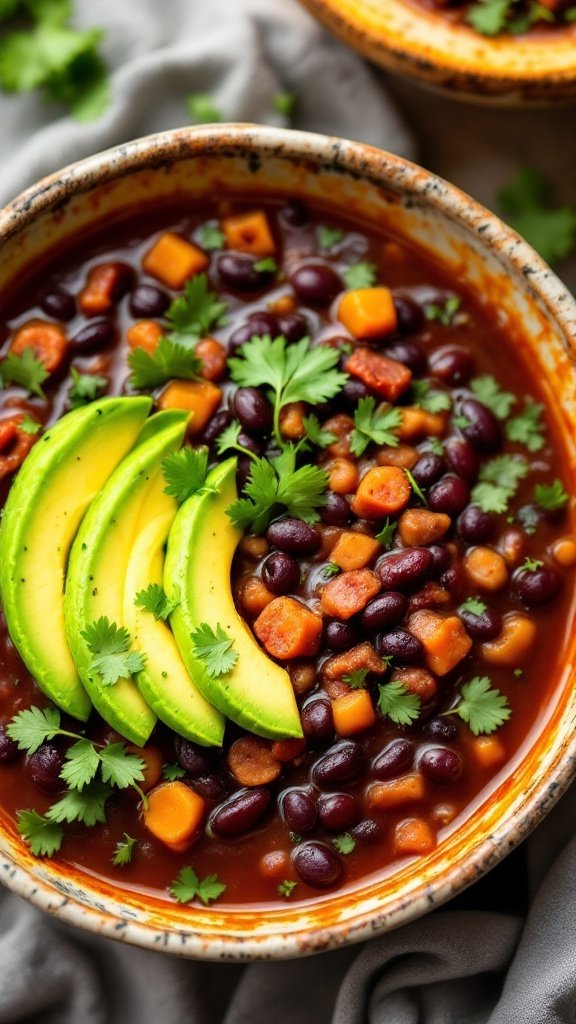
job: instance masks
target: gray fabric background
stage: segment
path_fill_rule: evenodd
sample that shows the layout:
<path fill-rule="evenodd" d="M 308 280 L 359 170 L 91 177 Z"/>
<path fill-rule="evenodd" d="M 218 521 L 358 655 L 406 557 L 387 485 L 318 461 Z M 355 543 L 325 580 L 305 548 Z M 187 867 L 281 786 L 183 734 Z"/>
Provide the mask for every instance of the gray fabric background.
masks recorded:
<path fill-rule="evenodd" d="M 576 841 L 573 837 L 576 794 L 572 790 L 524 846 L 485 879 L 446 908 L 371 943 L 301 961 L 240 967 L 189 963 L 107 942 L 60 925 L 8 893 L 0 899 L 0 1024 L 252 1024 L 256 1019 L 281 1024 L 576 1024 Z M 227 119 L 283 123 L 271 110 L 271 97 L 282 88 L 298 94 L 297 128 L 330 132 L 373 143 L 418 159 L 493 207 L 495 193 L 523 161 L 535 164 L 552 178 L 562 200 L 576 202 L 576 130 L 573 110 L 513 111 L 470 108 L 381 75 L 329 37 L 291 0 L 76 0 L 78 25 L 107 27 L 105 53 L 113 72 L 113 104 L 95 124 L 77 125 L 35 97 L 0 97 L 0 201 L 5 201 L 41 175 L 94 151 L 139 135 L 188 123 L 183 98 L 192 91 L 210 92 Z M 576 288 L 576 261 L 559 269 Z"/>

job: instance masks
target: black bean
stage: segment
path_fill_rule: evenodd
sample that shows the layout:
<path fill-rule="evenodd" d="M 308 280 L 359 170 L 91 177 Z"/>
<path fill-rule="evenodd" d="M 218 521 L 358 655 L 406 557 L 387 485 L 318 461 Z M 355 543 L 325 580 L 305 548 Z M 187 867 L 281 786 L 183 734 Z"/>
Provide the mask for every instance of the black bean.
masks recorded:
<path fill-rule="evenodd" d="M 391 741 L 374 759 L 371 766 L 372 775 L 377 779 L 384 780 L 398 775 L 408 770 L 413 764 L 415 749 L 414 743 L 407 739 L 402 738 Z"/>
<path fill-rule="evenodd" d="M 313 768 L 312 773 L 314 781 L 319 785 L 323 786 L 346 782 L 355 778 L 362 771 L 364 760 L 362 749 L 359 745 L 353 741 L 344 740 L 335 744 L 318 759 Z"/>
<path fill-rule="evenodd" d="M 95 350 L 105 348 L 111 345 L 115 342 L 117 333 L 116 327 L 112 321 L 108 319 L 103 319 L 99 320 L 94 320 L 80 330 L 71 340 L 72 345 L 79 350 L 83 352 L 91 352 Z"/>
<path fill-rule="evenodd" d="M 249 790 L 241 790 L 211 812 L 208 822 L 208 829 L 214 834 L 224 838 L 243 834 L 251 829 L 261 819 L 268 809 L 271 799 L 269 790 L 262 788 L 257 788 Z"/>
<path fill-rule="evenodd" d="M 433 739 L 449 742 L 456 738 L 458 731 L 456 726 L 453 721 L 446 717 L 437 717 L 428 721 L 423 731 Z"/>
<path fill-rule="evenodd" d="M 382 582 L 385 590 L 402 590 L 413 587 L 429 577 L 433 569 L 433 557 L 427 548 L 421 547 L 413 547 L 397 552 L 393 552 L 382 557 L 377 564 L 376 571 Z"/>
<path fill-rule="evenodd" d="M 232 415 L 229 410 L 223 409 L 218 412 L 210 419 L 201 436 L 201 442 L 211 447 L 222 432 L 232 421 Z"/>
<path fill-rule="evenodd" d="M 492 514 L 484 511 L 478 506 L 472 504 L 464 508 L 457 521 L 457 528 L 460 536 L 467 544 L 483 544 L 491 539 L 495 526 L 495 519 Z"/>
<path fill-rule="evenodd" d="M 287 553 L 278 551 L 270 554 L 262 565 L 262 579 L 268 589 L 276 595 L 284 595 L 296 589 L 300 580 L 300 567 L 297 561 Z"/>
<path fill-rule="evenodd" d="M 349 504 L 344 497 L 333 492 L 328 491 L 325 505 L 321 508 L 321 517 L 323 522 L 329 525 L 345 526 L 351 522 L 352 514 Z"/>
<path fill-rule="evenodd" d="M 296 199 L 292 199 L 284 206 L 281 212 L 281 216 L 286 222 L 292 226 L 299 227 L 308 223 L 309 219 L 309 212 L 307 206 L 302 200 Z"/>
<path fill-rule="evenodd" d="M 289 828 L 297 833 L 304 833 L 312 831 L 316 827 L 317 817 L 317 809 L 315 801 L 310 793 L 305 790 L 293 788 L 287 791 L 280 796 L 280 807 L 285 821 Z"/>
<path fill-rule="evenodd" d="M 423 453 L 412 468 L 412 474 L 418 485 L 427 488 L 437 481 L 444 471 L 445 467 L 443 458 L 431 451 L 428 451 Z"/>
<path fill-rule="evenodd" d="M 398 330 L 403 334 L 409 334 L 417 332 L 422 327 L 424 320 L 423 310 L 414 298 L 404 295 L 399 294 L 394 296 L 394 305 L 396 313 Z"/>
<path fill-rule="evenodd" d="M 251 315 L 248 320 L 234 331 L 229 340 L 228 344 L 230 352 L 233 352 L 253 337 L 258 337 L 269 335 L 273 338 L 280 334 L 278 318 L 264 310 Z"/>
<path fill-rule="evenodd" d="M 349 405 L 356 406 L 357 402 L 362 398 L 374 396 L 374 392 L 362 381 L 356 378 L 349 378 L 346 382 L 339 396 Z"/>
<path fill-rule="evenodd" d="M 393 343 L 386 348 L 386 356 L 408 367 L 415 375 L 420 376 L 424 375 L 427 371 L 427 358 L 423 350 L 416 342 L 408 340 L 401 340 Z"/>
<path fill-rule="evenodd" d="M 473 446 L 479 452 L 483 454 L 490 454 L 498 450 L 501 446 L 502 438 L 500 427 L 498 421 L 492 412 L 485 406 L 474 399 L 465 399 L 461 404 L 459 412 L 469 423 L 461 428 L 464 436 Z"/>
<path fill-rule="evenodd" d="M 459 477 L 451 475 L 446 475 L 432 486 L 428 492 L 428 504 L 433 511 L 454 515 L 462 511 L 469 501 L 470 497 L 470 492 L 466 483 Z"/>
<path fill-rule="evenodd" d="M 512 578 L 515 592 L 520 600 L 529 607 L 537 607 L 549 603 L 555 596 L 560 588 L 561 580 L 558 572 L 550 566 L 544 565 L 532 571 L 522 568 L 515 571 Z"/>
<path fill-rule="evenodd" d="M 294 343 L 302 339 L 303 337 L 310 336 L 310 326 L 306 317 L 300 313 L 291 313 L 280 318 L 280 332 L 287 342 Z"/>
<path fill-rule="evenodd" d="M 6 764 L 10 763 L 16 759 L 19 752 L 17 743 L 7 734 L 5 725 L 0 725 L 0 764 Z"/>
<path fill-rule="evenodd" d="M 135 288 L 130 297 L 129 307 L 131 315 L 137 318 L 151 318 L 162 317 L 170 304 L 170 298 L 168 294 L 157 286 L 149 284 L 141 284 Z"/>
<path fill-rule="evenodd" d="M 463 773 L 463 759 L 460 753 L 450 748 L 444 747 L 433 747 L 427 749 L 419 760 L 419 769 L 426 778 L 433 782 L 443 784 L 449 784 L 458 780 Z"/>
<path fill-rule="evenodd" d="M 214 804 L 221 802 L 227 797 L 229 791 L 229 787 L 221 774 L 217 772 L 200 775 L 193 779 L 190 784 L 190 788 L 205 800 Z"/>
<path fill-rule="evenodd" d="M 400 623 L 406 614 L 408 607 L 408 600 L 403 594 L 393 591 L 389 591 L 375 598 L 367 604 L 361 616 L 361 624 L 364 629 L 373 630 L 379 630 Z"/>
<path fill-rule="evenodd" d="M 76 305 L 74 297 L 65 289 L 59 286 L 54 286 L 41 297 L 39 304 L 43 311 L 49 316 L 57 320 L 66 322 L 72 319 L 76 314 Z"/>
<path fill-rule="evenodd" d="M 334 737 L 334 727 L 332 709 L 329 701 L 319 697 L 313 697 L 306 701 L 301 710 L 301 722 L 304 735 L 308 741 L 314 744 L 321 744 L 332 741 Z"/>
<path fill-rule="evenodd" d="M 238 291 L 247 292 L 260 290 L 268 284 L 274 275 L 274 270 L 257 270 L 259 260 L 255 257 L 246 253 L 225 252 L 218 257 L 217 264 L 218 271 L 221 281 L 228 287 Z"/>
<path fill-rule="evenodd" d="M 489 640 L 494 638 L 500 634 L 502 627 L 502 615 L 494 609 L 486 607 L 485 611 L 476 614 L 466 608 L 460 607 L 457 611 L 458 616 L 464 624 L 469 635 L 474 639 Z"/>
<path fill-rule="evenodd" d="M 358 630 L 349 622 L 343 622 L 336 620 L 326 623 L 324 633 L 324 640 L 327 646 L 332 650 L 339 651 L 348 649 L 356 643 L 358 639 Z"/>
<path fill-rule="evenodd" d="M 445 570 L 439 578 L 439 582 L 442 587 L 448 589 L 454 600 L 458 600 L 461 595 L 464 583 L 464 574 L 462 565 L 458 562 L 454 562 L 449 568 Z"/>
<path fill-rule="evenodd" d="M 64 783 L 60 776 L 64 761 L 64 757 L 56 745 L 50 742 L 44 742 L 28 759 L 28 765 L 33 782 L 40 788 L 49 792 L 54 792 L 64 788 Z"/>
<path fill-rule="evenodd" d="M 356 824 L 360 818 L 360 809 L 357 801 L 351 794 L 343 793 L 321 795 L 318 802 L 318 818 L 322 828 L 332 831 L 338 831 L 345 830 Z"/>
<path fill-rule="evenodd" d="M 177 760 L 180 766 L 191 776 L 195 778 L 206 774 L 211 768 L 213 759 L 207 749 L 191 741 L 179 736 L 174 736 L 174 743 Z"/>
<path fill-rule="evenodd" d="M 451 470 L 471 485 L 475 482 L 478 476 L 480 466 L 478 456 L 470 443 L 466 440 L 462 438 L 451 436 L 445 440 L 445 458 L 449 469 Z"/>
<path fill-rule="evenodd" d="M 295 869 L 303 882 L 314 888 L 324 888 L 335 884 L 340 878 L 343 871 L 341 861 L 333 848 L 324 843 L 316 841 L 310 841 L 299 845 L 294 851 L 292 857 Z"/>
<path fill-rule="evenodd" d="M 406 630 L 396 629 L 397 630 L 377 635 L 375 642 L 376 652 L 383 657 L 392 656 L 395 662 L 406 663 L 411 663 L 420 659 L 423 651 L 422 643 L 418 638 Z"/>
<path fill-rule="evenodd" d="M 269 544 L 284 551 L 301 554 L 311 554 L 318 550 L 321 540 L 320 535 L 315 528 L 302 520 L 292 517 L 286 517 L 272 523 L 268 528 L 266 535 Z"/>
<path fill-rule="evenodd" d="M 241 431 L 238 436 L 238 443 L 243 447 L 251 451 L 254 455 L 261 456 L 265 449 L 265 443 L 256 439 L 245 431 Z"/>
<path fill-rule="evenodd" d="M 433 568 L 434 574 L 443 573 L 450 568 L 451 558 L 450 553 L 444 545 L 434 544 L 428 547 L 433 559 Z"/>
<path fill-rule="evenodd" d="M 383 834 L 382 826 L 377 822 L 372 819 L 365 819 L 351 829 L 351 834 L 357 841 L 365 843 L 372 843 L 381 839 Z"/>
<path fill-rule="evenodd" d="M 338 274 L 329 264 L 317 262 L 309 262 L 300 266 L 292 276 L 291 282 L 299 298 L 314 305 L 328 305 L 343 288 L 342 282 Z"/>
<path fill-rule="evenodd" d="M 253 463 L 251 459 L 247 456 L 240 456 L 237 463 L 236 480 L 237 489 L 240 494 L 243 491 L 249 477 Z"/>
<path fill-rule="evenodd" d="M 470 378 L 474 369 L 474 361 L 472 355 L 464 348 L 457 346 L 447 346 L 438 350 L 430 356 L 430 369 L 432 374 L 451 385 L 465 385 Z"/>
<path fill-rule="evenodd" d="M 235 415 L 246 430 L 265 433 L 269 431 L 272 424 L 272 407 L 263 393 L 255 387 L 241 387 L 235 393 L 232 402 Z"/>

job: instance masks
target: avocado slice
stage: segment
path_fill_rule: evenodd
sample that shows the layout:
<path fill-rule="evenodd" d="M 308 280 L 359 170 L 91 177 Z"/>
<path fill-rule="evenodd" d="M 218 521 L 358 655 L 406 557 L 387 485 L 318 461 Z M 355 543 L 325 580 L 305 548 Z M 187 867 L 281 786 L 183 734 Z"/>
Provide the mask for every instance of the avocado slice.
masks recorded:
<path fill-rule="evenodd" d="M 45 433 L 30 452 L 14 480 L 3 513 L 0 531 L 0 591 L 9 634 L 22 659 L 40 687 L 64 712 L 85 722 L 91 710 L 91 702 L 81 682 L 66 639 L 64 616 L 64 580 L 69 553 L 74 537 L 89 504 L 133 445 L 150 410 L 151 400 L 146 397 L 102 399 L 66 415 Z"/>
<path fill-rule="evenodd" d="M 124 625 L 124 601 L 126 574 L 134 545 L 149 526 L 155 514 L 155 497 L 163 494 L 162 459 L 181 445 L 189 414 L 171 410 L 153 417 L 144 425 L 143 438 L 117 468 L 100 494 L 92 503 L 83 521 L 71 550 L 66 583 L 65 616 L 68 641 L 82 680 L 95 708 L 111 727 L 136 744 L 144 745 L 154 726 L 156 717 L 133 678 L 122 678 L 111 686 L 102 685 L 100 676 L 91 669 L 93 655 L 81 632 L 103 615 L 119 626 Z"/>
<path fill-rule="evenodd" d="M 177 606 L 171 616 L 171 626 L 182 656 L 190 674 L 205 697 L 229 718 L 250 731 L 268 738 L 302 737 L 301 724 L 289 674 L 266 655 L 235 608 L 230 581 L 232 558 L 242 534 L 226 514 L 226 509 L 237 497 L 235 478 L 237 461 L 233 457 L 218 466 L 208 476 L 205 489 L 189 498 L 180 508 L 169 535 L 164 571 L 164 588 L 168 596 Z M 214 679 L 206 671 L 204 661 L 195 655 L 190 634 L 204 621 L 214 629 L 219 623 L 233 643 L 238 656 L 237 663 L 229 673 Z"/>

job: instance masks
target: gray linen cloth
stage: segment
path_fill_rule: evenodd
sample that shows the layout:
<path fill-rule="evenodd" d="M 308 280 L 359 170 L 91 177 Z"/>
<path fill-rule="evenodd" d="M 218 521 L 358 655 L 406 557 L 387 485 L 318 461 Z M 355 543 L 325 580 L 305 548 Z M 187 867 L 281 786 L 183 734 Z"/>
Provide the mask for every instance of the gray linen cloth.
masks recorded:
<path fill-rule="evenodd" d="M 241 966 L 192 963 L 98 939 L 59 924 L 7 892 L 0 900 L 0 1023 L 63 1024 L 246 1024 L 267 1019 L 283 1024 L 576 1024 L 575 910 L 576 842 L 572 839 L 576 794 L 570 792 L 520 851 L 448 907 L 368 944 L 298 961 Z M 490 203 L 496 186 L 511 176 L 520 159 L 543 164 L 561 189 L 568 187 L 576 153 L 573 112 L 511 113 L 464 108 L 399 82 L 388 82 L 328 36 L 291 0 L 80 0 L 76 3 L 78 25 L 107 27 L 106 58 L 114 70 L 112 105 L 98 122 L 78 126 L 33 96 L 0 98 L 3 143 L 0 167 L 0 198 L 4 201 L 45 173 L 99 149 L 139 135 L 188 123 L 183 98 L 195 91 L 211 93 L 226 119 L 283 123 L 271 109 L 271 97 L 280 90 L 294 90 L 298 96 L 297 126 L 364 140 L 408 156 L 415 155 L 414 137 L 418 136 L 423 161 Z M 412 134 L 389 100 L 390 89 L 416 130 Z"/>

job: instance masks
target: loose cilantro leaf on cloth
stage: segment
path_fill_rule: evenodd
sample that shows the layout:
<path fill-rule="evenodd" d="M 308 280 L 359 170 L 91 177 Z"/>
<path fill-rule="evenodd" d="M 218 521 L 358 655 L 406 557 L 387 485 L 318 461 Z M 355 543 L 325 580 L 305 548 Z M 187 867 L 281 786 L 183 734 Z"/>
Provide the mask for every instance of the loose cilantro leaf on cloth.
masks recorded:
<path fill-rule="evenodd" d="M 371 442 L 392 447 L 397 446 L 399 442 L 397 437 L 393 432 L 402 422 L 402 414 L 401 410 L 382 403 L 377 409 L 374 397 L 364 397 L 359 400 L 354 416 L 354 429 L 350 435 L 350 450 L 357 456 L 361 456 Z"/>
<path fill-rule="evenodd" d="M 186 99 L 186 108 L 192 124 L 197 124 L 219 123 L 223 120 L 222 113 L 209 94 L 198 92 L 189 95 Z"/>
<path fill-rule="evenodd" d="M 172 882 L 168 892 L 179 902 L 187 903 L 198 897 L 204 905 L 208 905 L 220 897 L 226 889 L 226 885 L 219 881 L 217 874 L 211 874 L 200 880 L 194 870 L 190 867 L 183 867 L 176 880 Z"/>
<path fill-rule="evenodd" d="M 283 336 L 273 339 L 266 335 L 261 337 L 254 337 L 243 345 L 239 355 L 228 360 L 231 377 L 239 386 L 268 387 L 272 390 L 270 397 L 274 407 L 274 433 L 280 449 L 285 446 L 279 426 L 280 410 L 289 403 L 301 401 L 316 404 L 327 401 L 335 396 L 346 383 L 348 375 L 336 369 L 341 353 L 336 349 L 323 345 L 311 348 L 307 337 L 288 346 Z"/>
<path fill-rule="evenodd" d="M 470 384 L 470 388 L 478 400 L 484 405 L 491 410 L 498 419 L 505 420 L 508 416 L 512 406 L 516 401 L 515 396 L 508 392 L 503 391 L 494 377 L 487 374 L 473 379 Z"/>
<path fill-rule="evenodd" d="M 196 380 L 202 367 L 202 361 L 189 349 L 162 336 L 153 354 L 148 353 L 142 348 L 136 348 L 128 355 L 128 363 L 131 370 L 129 382 L 136 390 L 153 389 L 174 379 Z"/>
<path fill-rule="evenodd" d="M 344 269 L 343 274 L 344 279 L 348 288 L 353 289 L 369 288 L 375 285 L 377 277 L 377 266 L 371 262 L 365 261 L 359 261 L 358 263 L 350 265 Z"/>
<path fill-rule="evenodd" d="M 134 602 L 135 605 L 154 615 L 155 620 L 166 620 L 174 610 L 176 606 L 167 596 L 163 588 L 160 584 L 151 583 L 147 588 L 137 593 Z"/>
<path fill-rule="evenodd" d="M 311 523 L 320 519 L 317 509 L 326 503 L 327 472 L 313 465 L 304 465 L 296 469 L 296 448 L 292 445 L 287 445 L 281 455 L 270 461 L 264 458 L 254 458 L 244 490 L 245 497 L 239 499 L 225 510 L 236 526 L 244 529 L 248 527 L 255 533 L 262 533 L 269 524 L 272 518 L 284 508 L 290 514 Z"/>
<path fill-rule="evenodd" d="M 434 414 L 449 410 L 452 406 L 452 402 L 450 397 L 447 393 L 433 387 L 429 381 L 425 380 L 413 380 L 411 386 L 412 393 L 414 397 L 414 403 L 423 409 L 427 412 Z"/>
<path fill-rule="evenodd" d="M 458 715 L 470 728 L 474 735 L 489 734 L 493 732 L 508 720 L 511 714 L 507 698 L 496 689 L 491 688 L 491 680 L 487 677 L 476 676 L 462 686 L 460 692 L 460 700 L 456 707 L 450 712 Z"/>
<path fill-rule="evenodd" d="M 317 235 L 319 247 L 324 250 L 328 250 L 332 248 L 344 239 L 344 231 L 337 228 L 333 228 L 323 225 L 319 225 L 317 229 Z"/>
<path fill-rule="evenodd" d="M 55 737 L 60 731 L 61 718 L 58 709 L 51 707 L 43 709 L 34 706 L 29 709 L 18 712 L 7 726 L 6 731 L 9 737 L 15 741 L 20 749 L 32 754 L 45 742 Z"/>
<path fill-rule="evenodd" d="M 21 386 L 40 397 L 44 399 L 45 395 L 41 385 L 49 377 L 49 373 L 46 369 L 43 362 L 37 357 L 31 348 L 27 348 L 20 354 L 8 353 L 0 363 L 0 378 L 2 385 L 13 384 Z"/>
<path fill-rule="evenodd" d="M 70 373 L 72 380 L 72 386 L 68 393 L 68 398 L 72 409 L 78 408 L 98 398 L 107 387 L 109 382 L 107 377 L 93 374 L 85 374 L 78 371 L 75 367 L 71 367 Z"/>
<path fill-rule="evenodd" d="M 565 491 L 561 480 L 557 478 L 551 485 L 537 484 L 534 489 L 534 500 L 539 507 L 547 511 L 555 511 L 559 510 L 565 506 L 569 500 L 569 496 Z"/>
<path fill-rule="evenodd" d="M 171 304 L 166 315 L 169 330 L 168 341 L 186 348 L 194 347 L 199 338 L 209 334 L 212 329 L 226 323 L 227 302 L 219 298 L 217 292 L 210 290 L 207 274 L 201 273 L 186 282 L 182 295 L 178 296 Z"/>
<path fill-rule="evenodd" d="M 60 849 L 64 834 L 62 829 L 59 825 L 33 810 L 18 810 L 17 815 L 17 826 L 20 834 L 30 848 L 34 856 L 51 856 Z"/>
<path fill-rule="evenodd" d="M 393 680 L 388 683 L 379 685 L 378 709 L 383 716 L 388 717 L 396 724 L 403 725 L 409 725 L 418 718 L 421 702 L 417 694 L 409 692 L 399 680 Z"/>
<path fill-rule="evenodd" d="M 288 899 L 292 894 L 297 885 L 297 882 L 293 880 L 285 879 L 278 885 L 277 889 L 278 895 Z"/>
<path fill-rule="evenodd" d="M 393 545 L 393 538 L 397 528 L 397 525 L 395 521 L 390 521 L 388 516 L 380 532 L 375 535 L 375 539 L 379 541 L 383 546 L 385 550 L 390 550 Z"/>
<path fill-rule="evenodd" d="M 173 763 L 171 764 L 164 764 L 162 770 L 162 775 L 165 780 L 170 781 L 174 781 L 182 778 L 186 775 L 186 771 L 177 763 Z"/>
<path fill-rule="evenodd" d="M 336 435 L 332 432 L 323 430 L 317 417 L 314 413 L 303 417 L 303 425 L 309 440 L 315 445 L 319 447 L 324 448 L 337 441 Z"/>
<path fill-rule="evenodd" d="M 526 400 L 523 410 L 519 415 L 508 420 L 505 427 L 507 437 L 510 441 L 524 444 L 530 452 L 536 452 L 542 449 L 546 443 L 543 434 L 544 428 L 542 422 L 542 414 L 544 410 L 544 406 L 531 400 Z"/>
<path fill-rule="evenodd" d="M 97 823 L 105 823 L 106 819 L 105 805 L 112 793 L 110 787 L 98 782 L 91 784 L 81 791 L 72 789 L 48 809 L 45 816 L 51 821 L 72 823 L 77 821 L 89 827 L 93 826 Z"/>
<path fill-rule="evenodd" d="M 40 432 L 42 428 L 42 425 L 28 414 L 26 414 L 18 425 L 18 429 L 31 436 L 34 436 Z"/>
<path fill-rule="evenodd" d="M 203 622 L 191 635 L 195 655 L 203 661 L 208 675 L 212 678 L 217 678 L 230 672 L 238 661 L 238 652 L 232 649 L 235 642 L 229 638 L 219 622 L 214 630 L 208 623 Z"/>
<path fill-rule="evenodd" d="M 225 237 L 218 224 L 214 222 L 206 222 L 197 229 L 197 239 L 200 246 L 207 251 L 212 251 L 224 248 L 226 241 Z"/>
<path fill-rule="evenodd" d="M 135 845 L 137 844 L 137 840 L 124 832 L 124 838 L 116 844 L 115 852 L 111 860 L 114 866 L 122 867 L 127 865 L 131 862 Z"/>
<path fill-rule="evenodd" d="M 368 674 L 368 669 L 359 669 L 353 671 L 350 673 L 343 676 L 342 678 L 344 682 L 354 689 L 359 688 L 365 688 L 366 684 L 366 678 Z"/>
<path fill-rule="evenodd" d="M 93 656 L 90 668 L 100 676 L 102 684 L 106 686 L 113 685 L 121 678 L 128 678 L 143 669 L 145 662 L 145 656 L 140 652 L 130 650 L 131 637 L 124 627 L 118 627 L 116 623 L 110 622 L 106 616 L 101 616 L 98 620 L 90 624 L 81 634 Z"/>
<path fill-rule="evenodd" d="M 576 210 L 568 207 L 554 207 L 549 183 L 532 167 L 521 167 L 518 172 L 515 181 L 500 191 L 497 197 L 500 208 L 510 223 L 540 254 L 548 263 L 554 263 L 568 256 L 576 245 Z"/>
<path fill-rule="evenodd" d="M 460 606 L 460 611 L 466 611 L 476 616 L 482 615 L 487 609 L 486 603 L 477 598 L 472 598 L 472 597 L 465 600 Z"/>
<path fill-rule="evenodd" d="M 350 833 L 345 833 L 334 838 L 333 843 L 338 852 L 344 855 L 352 853 L 356 846 L 356 841 Z"/>
<path fill-rule="evenodd" d="M 427 320 L 432 321 L 437 321 L 443 326 L 450 326 L 461 305 L 461 298 L 458 296 L 450 296 L 443 304 L 431 303 L 426 304 L 425 309 L 425 315 Z"/>
<path fill-rule="evenodd" d="M 508 14 L 513 4 L 513 0 L 480 0 L 472 5 L 466 15 L 466 21 L 478 32 L 487 36 L 495 36 L 504 30 Z"/>
<path fill-rule="evenodd" d="M 164 492 L 174 497 L 181 504 L 204 486 L 208 470 L 208 450 L 204 447 L 194 449 L 186 447 L 166 456 L 162 462 L 162 470 L 167 486 Z"/>
<path fill-rule="evenodd" d="M 70 789 L 81 790 L 93 780 L 100 766 L 100 757 L 93 743 L 88 739 L 83 738 L 79 740 L 66 751 L 66 759 L 61 771 L 60 775 Z"/>
<path fill-rule="evenodd" d="M 516 493 L 519 483 L 529 473 L 529 466 L 527 462 L 522 456 L 508 455 L 503 455 L 492 459 L 481 467 L 479 481 L 471 491 L 471 502 L 479 506 L 483 511 L 488 512 L 502 513 L 506 512 L 510 501 Z"/>

